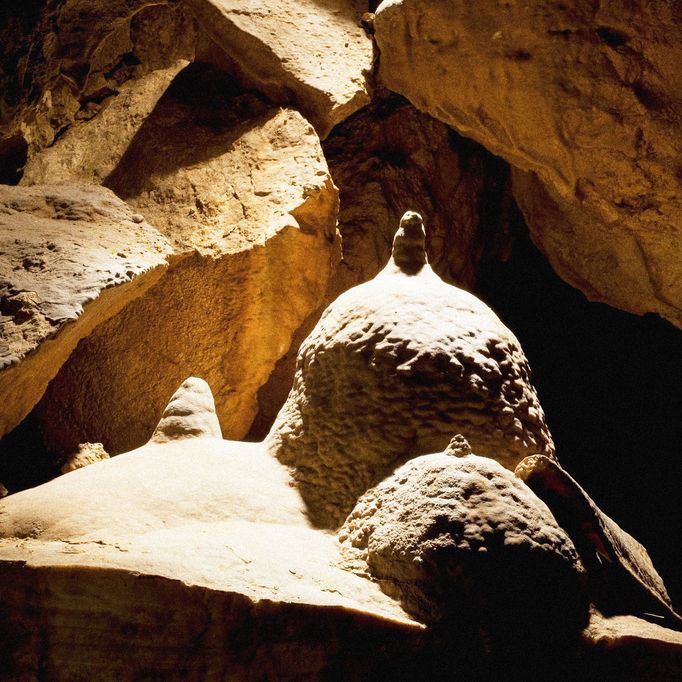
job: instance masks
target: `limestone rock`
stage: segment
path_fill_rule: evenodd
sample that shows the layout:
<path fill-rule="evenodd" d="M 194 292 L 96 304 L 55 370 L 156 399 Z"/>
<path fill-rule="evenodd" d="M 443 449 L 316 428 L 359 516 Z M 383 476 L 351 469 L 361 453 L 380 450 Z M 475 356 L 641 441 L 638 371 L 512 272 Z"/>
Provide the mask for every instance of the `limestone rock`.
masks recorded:
<path fill-rule="evenodd" d="M 83 443 L 79 445 L 77 452 L 73 453 L 61 467 L 61 472 L 65 474 L 84 467 L 99 461 L 109 459 L 109 455 L 104 449 L 101 443 Z"/>
<path fill-rule="evenodd" d="M 142 448 L 67 474 L 41 486 L 15 494 L 0 503 L 0 580 L 3 586 L 0 627 L 2 669 L 23 677 L 49 670 L 49 676 L 67 677 L 87 671 L 96 679 L 136 679 L 146 670 L 168 671 L 169 679 L 196 677 L 247 678 L 264 672 L 313 675 L 335 664 L 337 646 L 349 655 L 359 630 L 399 648 L 423 630 L 373 584 L 338 567 L 340 558 L 335 537 L 309 528 L 303 504 L 286 471 L 261 445 L 223 441 L 211 430 L 167 433 L 163 443 L 157 437 Z M 196 379 L 187 381 L 170 403 L 160 429 L 181 401 L 186 424 L 205 421 L 210 390 Z M 46 651 L 41 643 L 46 636 L 55 644 Z M 35 619 L 47 609 L 54 617 Z M 181 661 L 168 652 L 182 650 Z"/>
<path fill-rule="evenodd" d="M 605 514 L 600 509 L 575 480 L 554 461 L 539 454 L 524 459 L 516 468 L 516 473 L 550 508 L 558 521 L 571 537 L 582 558 L 590 579 L 591 598 L 600 610 L 606 613 L 627 613 L 639 616 L 644 615 L 667 620 L 669 625 L 682 629 L 682 618 L 675 613 L 663 581 L 655 569 L 646 549 Z"/>
<path fill-rule="evenodd" d="M 152 437 L 152 441 L 160 443 L 178 439 L 194 437 L 222 438 L 219 420 L 216 414 L 214 398 L 207 383 L 201 379 L 194 377 L 189 377 L 180 387 L 171 398 Z"/>
<path fill-rule="evenodd" d="M 553 457 L 554 447 L 535 391 L 530 382 L 530 370 L 516 338 L 487 306 L 471 294 L 442 282 L 425 262 L 423 225 L 418 214 L 407 213 L 395 238 L 393 256 L 384 270 L 374 279 L 341 295 L 326 311 L 299 351 L 293 388 L 268 437 L 275 456 L 295 470 L 295 476 L 316 523 L 337 528 L 363 492 L 383 478 L 404 458 L 444 449 L 454 433 L 462 433 L 477 453 L 495 458 L 512 469 L 524 456 L 541 451 Z"/>
<path fill-rule="evenodd" d="M 682 250 L 679 162 L 682 140 L 679 131 L 682 112 L 680 64 L 682 37 L 678 7 L 664 0 L 628 3 L 512 3 L 502 6 L 497 2 L 453 3 L 392 0 L 382 3 L 375 18 L 375 36 L 381 53 L 380 76 L 389 88 L 406 96 L 411 102 L 508 160 L 515 168 L 538 176 L 516 191 L 529 223 L 530 233 L 562 275 L 591 298 L 612 303 L 634 312 L 656 311 L 678 325 L 682 324 L 682 262 L 669 256 Z M 550 197 L 556 208 L 542 208 L 546 197 Z M 589 246 L 582 243 L 589 230 Z"/>
<path fill-rule="evenodd" d="M 247 4 L 238 0 L 186 0 L 205 31 L 236 65 L 245 81 L 275 99 L 290 97 L 301 112 L 313 123 L 320 137 L 324 138 L 332 127 L 369 102 L 367 78 L 372 67 L 373 47 L 371 40 L 358 22 L 367 5 L 357 0 L 272 0 Z"/>
<path fill-rule="evenodd" d="M 338 198 L 313 128 L 295 111 L 270 107 L 258 98 L 236 90 L 233 82 L 213 69 L 193 64 L 179 75 L 141 129 L 106 183 L 170 238 L 178 254 L 164 278 L 142 298 L 85 340 L 51 385 L 37 410 L 48 445 L 55 452 L 69 451 L 83 441 L 101 441 L 113 455 L 137 447 L 149 438 L 168 398 L 189 373 L 204 378 L 213 388 L 224 435 L 238 439 L 246 433 L 257 410 L 256 393 L 290 345 L 295 329 L 323 301 L 331 266 Z"/>
<path fill-rule="evenodd" d="M 441 452 L 412 459 L 361 498 L 338 535 L 352 566 L 363 561 L 386 592 L 399 598 L 407 611 L 428 624 L 450 623 L 455 632 L 461 627 L 484 630 L 493 641 L 533 639 L 545 641 L 562 632 L 575 636 L 587 619 L 587 602 L 582 590 L 582 568 L 572 542 L 557 524 L 548 508 L 523 484 L 496 461 L 471 454 L 460 458 Z"/>
<path fill-rule="evenodd" d="M 83 185 L 46 185 L 29 188 L 0 186 L 0 394 L 2 401 L 0 412 L 0 436 L 14 427 L 39 400 L 46 387 L 81 339 L 151 287 L 163 272 L 171 249 L 168 241 L 107 189 Z"/>
<path fill-rule="evenodd" d="M 634 679 L 646 681 L 653 680 L 665 681 L 679 678 L 682 673 L 682 634 L 633 616 L 618 616 L 606 617 L 597 611 L 593 611 L 588 625 L 583 632 L 585 655 L 593 679 L 613 680 Z"/>
<path fill-rule="evenodd" d="M 502 257 L 507 253 L 512 240 L 505 222 L 506 208 L 511 198 L 507 186 L 508 166 L 471 141 L 460 137 L 446 125 L 414 108 L 402 98 L 392 96 L 379 98 L 336 128 L 323 144 L 333 178 L 340 191 L 339 229 L 342 240 L 342 258 L 333 280 L 330 301 L 347 289 L 372 278 L 384 267 L 390 257 L 394 227 L 406 209 L 416 210 L 422 215 L 427 226 L 426 244 L 431 266 L 445 281 L 469 288 L 473 287 L 481 262 Z"/>
<path fill-rule="evenodd" d="M 136 80 L 172 67 L 180 60 L 194 59 L 197 31 L 194 20 L 181 5 L 145 0 L 116 0 L 112 2 L 84 4 L 78 0 L 66 0 L 56 3 L 25 3 L 21 0 L 9 0 L 11 18 L 3 27 L 2 42 L 4 48 L 0 110 L 0 138 L 19 139 L 25 146 L 29 159 L 59 138 L 75 123 L 77 128 L 106 109 L 124 91 L 123 101 L 115 104 L 119 111 L 126 108 L 126 99 L 131 107 L 130 126 L 154 97 L 159 78 L 149 80 L 131 96 L 128 85 Z M 71 139 L 64 147 L 64 152 L 50 152 L 46 166 L 37 171 L 43 174 L 62 165 L 72 170 L 77 170 L 77 163 L 69 163 L 67 148 L 83 159 L 88 167 L 103 165 L 106 158 L 93 159 Z M 96 151 L 104 158 L 110 153 L 106 146 L 119 147 L 133 130 L 119 129 L 120 139 L 111 128 L 95 126 L 108 140 Z M 34 176 L 33 182 L 53 181 L 57 178 L 38 179 Z M 91 127 L 89 137 L 97 138 Z"/>

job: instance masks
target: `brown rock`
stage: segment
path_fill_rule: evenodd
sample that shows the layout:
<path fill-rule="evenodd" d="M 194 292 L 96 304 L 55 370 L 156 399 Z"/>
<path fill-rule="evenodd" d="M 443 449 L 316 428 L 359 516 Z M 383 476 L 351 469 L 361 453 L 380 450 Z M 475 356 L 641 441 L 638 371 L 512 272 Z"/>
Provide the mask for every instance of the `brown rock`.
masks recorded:
<path fill-rule="evenodd" d="M 77 121 L 77 127 L 103 110 L 122 93 L 124 101 L 130 99 L 130 82 L 142 78 L 148 82 L 133 97 L 129 129 L 144 107 L 140 100 L 145 99 L 153 106 L 154 86 L 147 77 L 155 71 L 171 68 L 180 60 L 193 60 L 198 30 L 183 6 L 170 6 L 165 2 L 151 3 L 147 0 L 116 0 L 112 2 L 84 4 L 78 0 L 66 0 L 47 5 L 16 7 L 2 37 L 5 49 L 0 128 L 7 139 L 18 134 L 26 143 L 29 158 L 52 143 Z M 120 139 L 116 138 L 114 131 L 98 126 L 108 139 L 97 151 L 107 157 L 109 145 L 120 146 L 132 131 L 119 129 Z M 47 165 L 58 168 L 60 164 L 75 171 L 79 164 L 69 164 L 67 149 L 82 154 L 71 141 L 64 146 L 61 162 L 57 161 L 58 152 L 50 152 Z M 104 165 L 105 159 L 96 161 L 84 153 L 83 158 L 88 166 Z M 31 182 L 53 182 L 56 178 L 35 179 Z M 123 102 L 116 104 L 119 111 Z"/>
<path fill-rule="evenodd" d="M 83 443 L 79 445 L 77 452 L 73 453 L 61 467 L 61 473 L 65 474 L 84 467 L 99 461 L 109 459 L 109 455 L 104 449 L 102 443 Z"/>
<path fill-rule="evenodd" d="M 84 185 L 47 185 L 28 188 L 0 186 L 0 369 L 0 394 L 2 401 L 0 412 L 0 436 L 18 424 L 40 398 L 46 387 L 81 339 L 151 287 L 163 272 L 171 249 L 167 240 L 145 222 L 134 219 L 133 212 L 108 189 Z"/>
<path fill-rule="evenodd" d="M 291 467 L 315 522 L 327 527 L 338 527 L 365 489 L 381 480 L 405 458 L 445 448 L 454 433 L 462 432 L 476 452 L 495 458 L 512 469 L 526 455 L 539 451 L 553 457 L 554 447 L 535 391 L 530 382 L 530 370 L 517 340 L 486 305 L 467 292 L 442 282 L 425 261 L 423 225 L 418 214 L 406 213 L 394 241 L 393 256 L 384 270 L 373 280 L 345 292 L 326 311 L 299 351 L 294 386 L 268 437 L 272 450 L 280 460 Z"/>
<path fill-rule="evenodd" d="M 356 0 L 276 0 L 265 3 L 245 4 L 237 0 L 187 0 L 187 4 L 197 16 L 204 30 L 235 65 L 245 81 L 278 101 L 290 97 L 302 113 L 312 122 L 321 138 L 326 137 L 332 127 L 369 102 L 367 78 L 372 67 L 373 43 L 358 23 L 367 4 Z"/>
<path fill-rule="evenodd" d="M 564 633 L 566 650 L 571 647 L 570 632 L 574 640 L 587 619 L 587 601 L 582 589 L 582 569 L 574 546 L 543 503 L 510 472 L 493 460 L 473 455 L 457 457 L 444 453 L 416 457 L 395 471 L 391 476 L 361 497 L 338 535 L 351 566 L 360 567 L 363 562 L 385 591 L 398 598 L 408 612 L 428 624 L 449 624 L 456 633 L 461 627 L 487 633 L 496 648 L 504 641 L 529 641 L 529 650 Z"/>
<path fill-rule="evenodd" d="M 682 628 L 682 618 L 674 612 L 670 597 L 645 548 L 603 512 L 572 477 L 555 462 L 539 454 L 525 458 L 516 468 L 515 473 L 547 504 L 558 521 L 571 537 L 588 571 L 592 600 L 601 611 L 610 614 L 626 613 L 656 618 L 673 627 Z"/>
<path fill-rule="evenodd" d="M 637 313 L 654 311 L 681 325 L 682 278 L 679 259 L 669 258 L 682 250 L 679 163 L 682 141 L 679 131 L 682 108 L 679 62 L 682 39 L 679 8 L 666 1 L 603 4 L 539 2 L 501 6 L 492 0 L 470 4 L 403 0 L 383 3 L 375 18 L 376 39 L 381 52 L 380 75 L 388 87 L 504 158 L 521 171 L 533 172 L 538 178 L 516 186 L 533 237 L 562 275 L 594 299 L 605 301 Z M 543 207 L 548 196 L 555 207 Z"/>
<path fill-rule="evenodd" d="M 333 279 L 330 301 L 348 288 L 372 278 L 384 267 L 390 256 L 394 227 L 406 209 L 415 210 L 423 216 L 427 229 L 426 242 L 429 261 L 435 272 L 448 282 L 472 288 L 481 260 L 502 257 L 512 241 L 504 220 L 507 204 L 511 199 L 507 186 L 508 166 L 481 147 L 460 137 L 441 122 L 417 110 L 401 98 L 393 96 L 378 100 L 338 126 L 323 144 L 333 178 L 341 193 L 339 228 L 342 240 L 342 260 Z"/>
<path fill-rule="evenodd" d="M 224 434 L 238 439 L 246 433 L 257 410 L 256 393 L 290 345 L 293 334 L 305 318 L 320 305 L 329 278 L 338 199 L 313 128 L 293 110 L 270 108 L 254 96 L 224 91 L 230 81 L 217 71 L 193 64 L 180 75 L 138 133 L 107 183 L 172 240 L 179 254 L 165 277 L 145 296 L 80 345 L 77 352 L 49 388 L 37 411 L 49 446 L 56 451 L 70 451 L 83 441 L 101 441 L 109 452 L 118 453 L 138 446 L 149 438 L 169 397 L 188 372 L 203 378 L 213 385 Z"/>
<path fill-rule="evenodd" d="M 633 616 L 620 616 L 606 617 L 597 611 L 593 611 L 588 625 L 583 632 L 586 659 L 590 670 L 594 679 L 613 680 L 634 679 L 646 681 L 655 680 L 664 681 L 678 679 L 682 674 L 682 634 Z"/>
<path fill-rule="evenodd" d="M 0 608 L 0 658 L 4 671 L 23 677 L 40 673 L 59 678 L 87 673 L 98 679 L 136 679 L 150 670 L 167 671 L 170 680 L 191 677 L 249 678 L 270 671 L 274 676 L 314 675 L 338 665 L 337 650 L 349 656 L 359 631 L 398 650 L 423 630 L 372 583 L 341 569 L 336 538 L 308 527 L 303 504 L 286 470 L 259 445 L 224 441 L 215 435 L 216 415 L 210 410 L 211 392 L 201 380 L 188 379 L 174 396 L 156 433 L 165 433 L 137 450 L 67 474 L 41 486 L 15 494 L 0 503 L 0 581 L 3 586 Z M 47 651 L 44 646 L 45 636 L 53 643 Z M 35 617 L 49 611 L 51 618 Z M 177 659 L 168 650 L 182 652 Z"/>

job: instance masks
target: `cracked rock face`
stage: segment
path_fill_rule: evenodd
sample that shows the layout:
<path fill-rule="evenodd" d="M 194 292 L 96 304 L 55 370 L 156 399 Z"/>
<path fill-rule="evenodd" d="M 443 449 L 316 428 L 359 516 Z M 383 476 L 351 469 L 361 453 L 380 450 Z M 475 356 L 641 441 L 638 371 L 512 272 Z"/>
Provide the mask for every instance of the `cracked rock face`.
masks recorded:
<path fill-rule="evenodd" d="M 486 305 L 467 292 L 442 282 L 426 262 L 423 227 L 419 215 L 407 212 L 395 239 L 392 259 L 376 278 L 341 295 L 327 310 L 299 350 L 293 388 L 269 435 L 271 447 L 279 460 L 294 468 L 295 476 L 314 521 L 328 527 L 338 526 L 364 491 L 387 474 L 403 459 L 445 448 L 453 433 L 462 432 L 476 452 L 497 459 L 510 469 L 524 457 L 539 451 L 553 457 L 554 448 L 537 396 L 531 384 L 529 367 L 517 340 Z"/>
<path fill-rule="evenodd" d="M 27 188 L 0 186 L 0 394 L 4 397 L 0 415 L 0 436 L 17 425 L 40 398 L 46 387 L 81 339 L 151 287 L 164 271 L 171 248 L 167 240 L 108 189 L 82 185 L 46 185 Z"/>
<path fill-rule="evenodd" d="M 157 286 L 82 343 L 50 387 L 37 409 L 48 446 L 56 452 L 69 451 L 83 441 L 100 441 L 113 454 L 137 447 L 150 437 L 168 396 L 189 371 L 206 379 L 213 388 L 225 436 L 239 438 L 247 432 L 257 410 L 256 395 L 281 355 L 289 348 L 294 331 L 322 301 L 330 271 L 338 198 L 313 128 L 295 110 L 270 108 L 255 96 L 205 92 L 205 106 L 190 103 L 216 72 L 192 66 L 180 77 L 149 118 L 107 183 L 165 233 L 177 249 L 171 268 Z"/>
<path fill-rule="evenodd" d="M 367 78 L 372 67 L 373 55 L 373 42 L 358 23 L 367 5 L 357 0 L 273 0 L 245 3 L 240 0 L 187 0 L 187 4 L 197 16 L 203 29 L 232 62 L 243 81 L 269 94 L 275 100 L 293 99 L 297 107 L 315 127 L 321 138 L 326 137 L 332 127 L 369 102 Z"/>
<path fill-rule="evenodd" d="M 557 524 L 548 508 L 512 473 L 493 460 L 470 454 L 461 457 L 440 453 L 417 457 L 396 470 L 392 475 L 362 496 L 338 534 L 351 567 L 362 570 L 363 563 L 388 593 L 400 599 L 405 609 L 426 623 L 450 623 L 456 632 L 459 627 L 481 628 L 494 640 L 520 641 L 527 637 L 548 640 L 574 629 L 573 637 L 587 619 L 587 602 L 582 590 L 582 568 L 571 540 Z"/>
<path fill-rule="evenodd" d="M 515 193 L 526 216 L 532 238 L 546 254 L 557 272 L 589 297 L 636 313 L 655 312 L 681 326 L 682 274 L 679 258 L 671 264 L 670 255 L 682 252 L 679 157 L 682 143 L 679 129 L 682 112 L 680 64 L 682 37 L 679 5 L 662 0 L 631 3 L 557 3 L 548 1 L 501 5 L 497 2 L 453 3 L 392 0 L 381 4 L 375 19 L 375 36 L 381 53 L 380 76 L 386 85 L 413 103 L 509 161 L 515 168 L 532 175 L 515 183 Z"/>

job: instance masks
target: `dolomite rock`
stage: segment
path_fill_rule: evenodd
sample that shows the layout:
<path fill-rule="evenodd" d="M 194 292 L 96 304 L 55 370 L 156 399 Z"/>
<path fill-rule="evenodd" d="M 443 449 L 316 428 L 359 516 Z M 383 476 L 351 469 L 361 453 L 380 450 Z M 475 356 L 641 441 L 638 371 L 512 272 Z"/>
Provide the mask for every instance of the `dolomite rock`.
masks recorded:
<path fill-rule="evenodd" d="M 357 0 L 273 0 L 245 3 L 239 0 L 186 0 L 204 30 L 236 66 L 243 80 L 276 100 L 291 98 L 298 109 L 312 122 L 322 139 L 334 126 L 369 102 L 367 78 L 372 67 L 373 47 L 371 40 L 358 22 L 367 5 Z"/>
<path fill-rule="evenodd" d="M 295 110 L 271 108 L 256 97 L 236 91 L 233 81 L 208 66 L 192 65 L 182 72 L 145 122 L 106 184 L 170 238 L 178 255 L 164 278 L 146 295 L 84 341 L 50 387 L 37 409 L 47 444 L 53 452 L 68 452 L 84 441 L 101 441 L 109 452 L 116 454 L 137 447 L 149 438 L 169 396 L 188 372 L 204 378 L 213 387 L 224 434 L 235 439 L 246 434 L 257 410 L 256 395 L 304 319 L 321 305 L 331 268 L 338 200 L 315 131 Z"/>
<path fill-rule="evenodd" d="M 291 467 L 314 521 L 326 527 L 338 527 L 363 492 L 386 476 L 403 459 L 445 448 L 453 433 L 462 432 L 477 453 L 495 458 L 511 469 L 526 455 L 541 451 L 552 457 L 555 450 L 535 391 L 530 382 L 530 370 L 517 340 L 488 307 L 471 294 L 443 283 L 426 263 L 423 226 L 419 214 L 407 212 L 394 239 L 393 256 L 384 270 L 376 278 L 341 295 L 326 311 L 299 351 L 294 385 L 268 437 L 269 446 L 281 461 Z"/>
<path fill-rule="evenodd" d="M 123 143 L 153 100 L 158 94 L 158 78 L 147 78 L 156 71 L 171 69 L 181 60 L 194 59 L 197 34 L 195 22 L 182 5 L 169 5 L 164 1 L 134 0 L 84 3 L 79 0 L 65 0 L 55 3 L 25 3 L 21 0 L 8 0 L 13 6 L 1 37 L 4 49 L 0 110 L 0 137 L 25 145 L 29 159 L 74 127 L 79 130 L 74 139 L 50 152 L 45 167 L 38 169 L 43 174 L 63 166 L 72 171 L 77 171 L 79 161 L 69 162 L 69 152 L 74 151 L 90 168 L 105 165 L 107 156 Z M 115 117 L 118 130 L 102 125 L 90 127 L 86 123 L 114 102 L 119 112 L 130 106 L 130 119 L 122 126 L 120 114 L 106 116 L 110 124 Z M 96 128 L 107 142 L 96 149 L 99 159 L 94 159 L 77 143 L 83 124 L 89 130 L 87 143 L 96 138 Z M 129 86 L 139 79 L 147 81 L 131 95 Z M 116 102 L 119 93 L 123 94 L 123 101 Z M 33 178 L 32 183 L 46 181 Z"/>
<path fill-rule="evenodd" d="M 449 124 L 533 177 L 516 184 L 516 193 L 528 221 L 531 235 L 561 275 L 592 298 L 638 313 L 655 312 L 682 326 L 682 260 L 669 257 L 682 251 L 679 157 L 682 147 L 679 124 L 682 113 L 680 68 L 682 32 L 678 6 L 662 0 L 652 2 L 568 3 L 541 2 L 500 4 L 491 0 L 474 3 L 453 3 L 394 0 L 382 3 L 375 18 L 375 36 L 381 53 L 380 76 L 389 88 L 406 96 L 414 105 Z"/>
<path fill-rule="evenodd" d="M 602 612 L 652 616 L 667 620 L 669 625 L 682 629 L 682 618 L 675 613 L 663 581 L 655 569 L 645 548 L 604 513 L 598 507 L 577 482 L 554 461 L 540 455 L 524 458 L 514 471 L 549 507 L 557 520 L 569 534 L 579 552 L 590 579 L 591 599 Z"/>
<path fill-rule="evenodd" d="M 79 445 L 77 452 L 73 453 L 61 467 L 61 473 L 65 474 L 84 467 L 99 461 L 109 459 L 109 455 L 104 449 L 101 443 L 84 443 Z"/>
<path fill-rule="evenodd" d="M 56 678 L 87 674 L 98 679 L 135 679 L 156 669 L 171 679 L 207 677 L 248 678 L 269 671 L 277 677 L 294 671 L 314 676 L 339 664 L 338 650 L 348 657 L 363 633 L 397 651 L 424 630 L 373 584 L 338 567 L 340 558 L 335 537 L 309 528 L 302 502 L 287 473 L 259 444 L 228 442 L 216 437 L 217 416 L 210 410 L 211 392 L 202 380 L 191 378 L 183 383 L 171 400 L 154 439 L 138 450 L 74 471 L 36 488 L 17 493 L 0 502 L 0 576 L 3 598 L 0 607 L 0 658 L 4 669 L 22 678 L 40 673 Z"/>
<path fill-rule="evenodd" d="M 428 229 L 426 245 L 430 263 L 436 273 L 448 282 L 469 288 L 473 287 L 481 261 L 502 256 L 511 242 L 504 219 L 509 195 L 506 182 L 508 171 L 506 164 L 472 142 L 459 137 L 443 123 L 415 109 L 402 98 L 393 96 L 377 100 L 337 127 L 323 145 L 334 181 L 340 189 L 341 201 L 339 228 L 342 239 L 342 260 L 335 275 L 330 300 L 349 288 L 372 278 L 385 266 L 390 256 L 394 226 L 408 207 L 423 216 Z"/>
<path fill-rule="evenodd" d="M 99 325 L 118 313 L 126 304 L 145 293 L 163 273 L 171 250 L 168 241 L 107 189 L 83 185 L 45 185 L 29 188 L 0 186 L 0 394 L 0 436 L 16 426 L 39 400 L 46 387 L 81 339 L 89 334 Z"/>
<path fill-rule="evenodd" d="M 429 624 L 449 623 L 455 632 L 464 627 L 485 632 L 498 647 L 504 641 L 549 641 L 565 633 L 564 647 L 570 648 L 570 633 L 575 638 L 587 619 L 587 602 L 582 590 L 582 568 L 572 542 L 556 522 L 548 508 L 520 480 L 494 460 L 473 455 L 455 457 L 445 452 L 414 458 L 360 498 L 339 534 L 351 567 L 365 566 L 387 593 L 398 598 L 409 613 Z"/>

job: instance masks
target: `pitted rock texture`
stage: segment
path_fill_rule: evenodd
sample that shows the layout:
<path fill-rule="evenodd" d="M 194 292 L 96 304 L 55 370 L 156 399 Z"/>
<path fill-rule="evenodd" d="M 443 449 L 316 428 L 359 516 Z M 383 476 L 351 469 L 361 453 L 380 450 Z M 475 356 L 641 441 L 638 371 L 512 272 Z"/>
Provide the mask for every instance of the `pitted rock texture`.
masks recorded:
<path fill-rule="evenodd" d="M 571 540 L 557 524 L 547 506 L 510 472 L 493 460 L 473 455 L 458 457 L 443 453 L 415 457 L 361 497 L 339 534 L 350 566 L 360 568 L 363 562 L 385 591 L 400 599 L 405 609 L 426 623 L 476 623 L 495 640 L 508 637 L 512 640 L 532 634 L 541 638 L 551 638 L 546 629 L 577 633 L 587 620 L 587 601 L 582 589 L 582 568 Z"/>
<path fill-rule="evenodd" d="M 375 19 L 375 35 L 380 51 L 380 77 L 389 88 L 406 96 L 411 102 L 509 161 L 514 167 L 538 176 L 518 193 L 533 239 L 546 253 L 559 274 L 593 298 L 638 313 L 657 312 L 679 326 L 682 322 L 682 261 L 671 262 L 670 255 L 682 251 L 679 157 L 681 152 L 682 78 L 680 70 L 682 27 L 679 5 L 663 0 L 650 2 L 558 3 L 547 0 L 530 3 L 452 3 L 416 0 L 391 0 L 381 4 Z M 545 195 L 553 199 L 556 209 L 542 208 Z M 589 229 L 589 242 L 599 248 L 586 248 L 583 241 Z"/>
<path fill-rule="evenodd" d="M 153 285 L 164 271 L 171 248 L 167 240 L 107 189 L 83 185 L 46 185 L 27 188 L 0 186 L 0 393 L 2 400 L 0 411 L 0 436 L 14 427 L 39 400 L 46 387 L 81 339 Z"/>
<path fill-rule="evenodd" d="M 109 454 L 106 452 L 101 443 L 81 443 L 77 451 L 71 455 L 61 467 L 61 473 L 65 474 L 84 467 L 99 461 L 109 459 Z"/>
<path fill-rule="evenodd" d="M 555 462 L 539 454 L 523 459 L 514 472 L 547 504 L 558 521 L 571 537 L 588 572 L 592 600 L 601 611 L 608 614 L 621 613 L 665 619 L 668 625 L 682 630 L 682 618 L 676 614 L 662 579 L 656 570 L 645 548 L 603 512 L 575 480 Z"/>
<path fill-rule="evenodd" d="M 378 99 L 336 128 L 323 144 L 333 178 L 340 190 L 339 230 L 342 238 L 342 259 L 335 273 L 329 297 L 330 301 L 347 289 L 372 278 L 384 267 L 390 256 L 394 227 L 406 209 L 415 210 L 422 215 L 427 226 L 427 249 L 431 266 L 446 282 L 473 288 L 481 262 L 504 257 L 513 239 L 506 218 L 510 196 L 507 164 L 478 145 L 461 137 L 445 124 L 417 110 L 401 97 L 387 96 Z"/>
<path fill-rule="evenodd" d="M 523 457 L 540 451 L 553 457 L 554 447 L 535 391 L 530 382 L 530 369 L 516 338 L 487 306 L 470 293 L 444 283 L 424 262 L 423 229 L 418 215 L 421 244 L 415 244 L 415 258 L 421 252 L 422 263 L 408 259 L 400 268 L 396 263 L 404 233 L 402 226 L 395 238 L 394 255 L 384 270 L 372 280 L 342 294 L 327 310 L 299 350 L 294 385 L 270 433 L 269 442 L 277 457 L 292 468 L 315 523 L 337 528 L 363 492 L 383 478 L 405 458 L 444 449 L 454 433 L 462 433 L 480 455 L 493 457 L 512 469 Z M 401 225 L 414 219 L 415 214 L 406 214 Z"/>
<path fill-rule="evenodd" d="M 198 18 L 204 30 L 235 66 L 242 80 L 277 100 L 292 99 L 298 109 L 313 123 L 320 137 L 324 138 L 332 127 L 369 102 L 367 79 L 372 68 L 373 48 L 371 39 L 358 23 L 367 5 L 359 0 L 271 0 L 245 3 L 240 0 L 187 0 L 188 5 Z"/>
<path fill-rule="evenodd" d="M 107 183 L 173 240 L 178 255 L 160 283 L 84 341 L 50 386 L 36 411 L 51 452 L 70 452 L 82 441 L 99 441 L 113 455 L 142 445 L 151 435 L 169 397 L 188 374 L 204 378 L 213 388 L 224 435 L 240 439 L 248 430 L 257 410 L 256 395 L 304 319 L 322 303 L 331 267 L 338 199 L 314 130 L 295 110 L 270 108 L 254 96 L 222 92 L 223 78 L 212 92 L 205 79 L 216 75 L 214 70 L 191 65 L 178 79 L 143 127 Z M 190 99 L 204 88 L 204 107 Z"/>
<path fill-rule="evenodd" d="M 7 673 L 20 677 L 45 674 L 51 677 L 79 676 L 87 669 L 95 679 L 134 679 L 159 669 L 167 679 L 208 678 L 247 679 L 269 670 L 276 679 L 298 670 L 304 678 L 334 665 L 337 645 L 350 655 L 355 638 L 343 635 L 364 628 L 389 644 L 394 636 L 417 649 L 422 628 L 375 585 L 340 568 L 338 544 L 332 536 L 309 528 L 302 502 L 286 470 L 259 445 L 225 441 L 215 436 L 212 425 L 208 430 L 166 429 L 164 442 L 155 439 L 139 449 L 66 474 L 46 484 L 11 496 L 0 503 L 0 581 L 3 586 L 0 625 L 0 678 Z M 177 391 L 158 427 L 163 431 L 171 413 L 188 427 L 211 417 L 209 388 L 197 379 L 190 379 Z M 169 666 L 168 647 L 182 651 L 181 673 Z M 128 652 L 117 663 L 111 657 L 120 647 Z M 56 643 L 47 653 L 40 643 L 45 637 Z M 92 646 L 92 632 L 107 646 Z M 78 651 L 78 673 L 74 673 L 73 651 Z M 310 628 L 325 631 L 317 640 Z M 215 614 L 207 604 L 222 605 Z M 128 657 L 132 647 L 140 656 Z M 50 619 L 35 615 L 51 612 Z"/>

